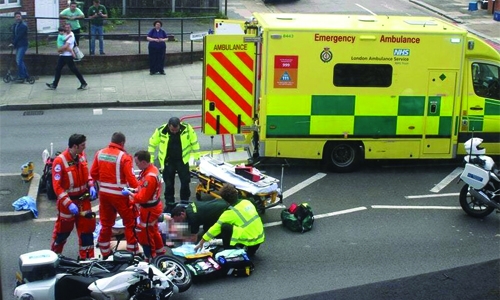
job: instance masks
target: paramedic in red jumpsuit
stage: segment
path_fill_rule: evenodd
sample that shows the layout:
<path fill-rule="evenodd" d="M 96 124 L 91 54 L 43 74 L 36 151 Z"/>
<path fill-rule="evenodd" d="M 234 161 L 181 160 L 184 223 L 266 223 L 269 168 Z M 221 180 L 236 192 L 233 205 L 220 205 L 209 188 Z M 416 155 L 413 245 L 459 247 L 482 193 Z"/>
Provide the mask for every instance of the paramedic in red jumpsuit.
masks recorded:
<path fill-rule="evenodd" d="M 99 188 L 99 197 L 100 201 L 99 205 L 100 221 L 102 226 L 97 242 L 104 260 L 112 254 L 110 244 L 112 232 L 112 227 L 116 221 L 116 212 L 121 216 L 125 229 L 125 235 L 127 243 L 127 250 L 135 254 L 139 249 L 135 232 L 135 218 L 134 211 L 130 209 L 128 197 L 121 194 L 121 190 L 125 187 L 137 188 L 138 184 L 133 171 L 133 165 L 132 158 L 124 149 L 126 139 L 124 134 L 120 132 L 116 132 L 112 135 L 111 142 L 107 148 L 99 150 L 95 155 L 93 163 L 90 172 L 93 179 L 98 182 Z"/>
<path fill-rule="evenodd" d="M 58 254 L 62 253 L 65 244 L 75 224 L 79 240 L 79 255 L 81 259 L 94 258 L 93 234 L 96 224 L 96 219 L 88 214 L 92 214 L 91 207 L 90 198 L 95 199 L 97 195 L 95 190 L 93 181 L 89 175 L 88 164 L 84 151 L 86 146 L 86 137 L 81 134 L 72 134 L 68 141 L 68 148 L 54 159 L 52 173 L 52 181 L 54 190 L 57 196 L 57 205 L 58 215 L 54 227 L 51 245 L 51 250 Z M 81 197 L 90 191 L 90 197 Z"/>
<path fill-rule="evenodd" d="M 151 159 L 151 155 L 148 151 L 142 150 L 135 153 L 134 158 L 135 164 L 141 171 L 139 178 L 139 186 L 136 193 L 127 190 L 123 190 L 124 195 L 130 196 L 131 204 L 136 205 L 139 210 L 138 230 L 137 234 L 139 242 L 143 248 L 145 257 L 153 258 L 158 255 L 165 254 L 165 250 L 163 246 L 163 241 L 158 226 L 158 219 L 163 211 L 163 206 L 160 200 L 161 189 L 162 185 L 159 179 L 159 171 L 154 165 L 150 163 Z"/>

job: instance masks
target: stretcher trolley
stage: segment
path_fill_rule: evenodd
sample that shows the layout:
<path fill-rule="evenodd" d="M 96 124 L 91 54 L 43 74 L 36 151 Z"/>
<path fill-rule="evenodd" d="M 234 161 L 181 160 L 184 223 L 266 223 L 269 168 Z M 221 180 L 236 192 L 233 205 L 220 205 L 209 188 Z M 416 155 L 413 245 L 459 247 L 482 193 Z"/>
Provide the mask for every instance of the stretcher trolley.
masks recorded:
<path fill-rule="evenodd" d="M 201 200 L 202 193 L 209 194 L 216 198 L 220 198 L 219 191 L 222 187 L 224 183 L 228 183 L 233 184 L 238 191 L 241 198 L 247 199 L 253 202 L 259 214 L 263 214 L 266 209 L 281 204 L 283 198 L 281 190 L 278 186 L 280 180 L 263 174 L 255 168 L 247 167 L 249 171 L 248 174 L 240 175 L 236 173 L 236 169 L 245 169 L 211 158 L 209 155 L 200 157 L 200 165 L 191 171 L 191 176 L 199 179 L 199 183 L 196 189 L 196 199 Z"/>

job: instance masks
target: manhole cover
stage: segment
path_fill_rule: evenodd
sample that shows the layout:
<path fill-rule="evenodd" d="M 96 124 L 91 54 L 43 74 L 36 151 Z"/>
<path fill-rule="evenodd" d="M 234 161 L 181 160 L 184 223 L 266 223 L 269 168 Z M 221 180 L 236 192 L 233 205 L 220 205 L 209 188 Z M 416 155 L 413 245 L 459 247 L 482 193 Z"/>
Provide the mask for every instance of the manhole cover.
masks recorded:
<path fill-rule="evenodd" d="M 7 195 L 11 194 L 11 191 L 9 190 L 0 190 L 0 195 Z"/>
<path fill-rule="evenodd" d="M 23 114 L 23 116 L 28 116 L 39 115 L 43 115 L 44 112 L 42 111 L 25 111 Z"/>

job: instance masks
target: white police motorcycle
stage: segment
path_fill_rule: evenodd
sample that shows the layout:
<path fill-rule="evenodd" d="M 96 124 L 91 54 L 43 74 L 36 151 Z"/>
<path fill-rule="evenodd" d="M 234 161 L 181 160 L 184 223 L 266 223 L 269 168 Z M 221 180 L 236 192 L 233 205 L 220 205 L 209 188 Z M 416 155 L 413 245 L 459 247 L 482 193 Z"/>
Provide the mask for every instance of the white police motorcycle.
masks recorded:
<path fill-rule="evenodd" d="M 189 271 L 179 259 L 168 255 L 157 256 L 151 263 L 140 261 L 130 253 L 126 251 L 117 251 L 107 260 L 92 260 L 80 261 L 59 255 L 50 250 L 41 250 L 20 255 L 19 263 L 22 274 L 18 274 L 18 285 L 14 291 L 15 299 L 22 300 L 145 300 L 153 299 L 168 300 L 173 294 L 186 291 L 191 285 L 191 275 Z"/>
<path fill-rule="evenodd" d="M 492 158 L 485 155 L 486 151 L 481 147 L 482 139 L 474 137 L 464 143 L 465 150 L 467 154 L 465 157 L 466 164 L 460 178 L 466 184 L 461 188 L 459 199 L 462 209 L 470 216 L 477 218 L 483 218 L 492 213 L 495 209 L 500 211 L 500 172 Z"/>

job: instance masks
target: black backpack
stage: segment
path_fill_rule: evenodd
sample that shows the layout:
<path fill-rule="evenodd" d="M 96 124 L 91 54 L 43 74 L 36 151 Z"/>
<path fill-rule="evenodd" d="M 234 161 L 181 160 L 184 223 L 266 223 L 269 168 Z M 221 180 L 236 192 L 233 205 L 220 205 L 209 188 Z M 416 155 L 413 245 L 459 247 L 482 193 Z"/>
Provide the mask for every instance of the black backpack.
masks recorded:
<path fill-rule="evenodd" d="M 52 171 L 53 163 L 54 159 L 62 152 L 57 152 L 56 151 L 55 156 L 51 157 L 48 158 L 45 164 L 44 168 L 43 173 L 40 179 L 39 190 L 42 193 L 46 193 L 49 200 L 53 200 L 53 201 L 57 199 L 57 196 L 53 188 L 52 181 Z"/>
<path fill-rule="evenodd" d="M 308 203 L 301 203 L 299 206 L 294 203 L 289 208 L 282 210 L 281 215 L 282 224 L 287 228 L 292 231 L 299 232 L 303 233 L 312 229 L 314 221 L 314 215 L 312 209 Z"/>

